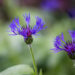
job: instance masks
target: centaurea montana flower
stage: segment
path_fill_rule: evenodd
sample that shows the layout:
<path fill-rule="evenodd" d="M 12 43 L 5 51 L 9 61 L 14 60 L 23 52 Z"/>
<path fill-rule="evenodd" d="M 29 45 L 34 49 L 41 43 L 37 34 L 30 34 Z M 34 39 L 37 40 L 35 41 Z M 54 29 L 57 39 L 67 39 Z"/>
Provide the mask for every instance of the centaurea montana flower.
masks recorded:
<path fill-rule="evenodd" d="M 72 39 L 73 40 L 68 41 L 70 40 L 66 41 L 64 40 L 64 36 L 62 32 L 61 35 L 56 36 L 54 43 L 54 47 L 56 47 L 50 50 L 54 50 L 56 52 L 63 51 L 63 50 L 67 52 L 67 53 L 71 59 L 75 59 L 75 31 L 71 31 L 70 29 L 69 33 Z"/>
<path fill-rule="evenodd" d="M 67 10 L 67 14 L 68 14 L 70 18 L 75 18 L 75 8 L 72 8 Z"/>
<path fill-rule="evenodd" d="M 21 26 L 19 22 L 19 18 L 15 18 L 11 23 L 9 26 L 11 28 L 11 32 L 12 32 L 14 33 L 10 35 L 20 35 L 24 37 L 24 41 L 28 44 L 31 44 L 33 40 L 32 35 L 36 35 L 39 31 L 43 30 L 48 27 L 44 26 L 45 25 L 45 21 L 44 23 L 43 21 L 40 17 L 36 16 L 35 19 L 36 17 L 36 24 L 32 29 L 30 26 L 30 12 L 27 16 L 27 14 L 23 15 L 24 18 L 26 22 L 26 28 L 25 26 Z"/>

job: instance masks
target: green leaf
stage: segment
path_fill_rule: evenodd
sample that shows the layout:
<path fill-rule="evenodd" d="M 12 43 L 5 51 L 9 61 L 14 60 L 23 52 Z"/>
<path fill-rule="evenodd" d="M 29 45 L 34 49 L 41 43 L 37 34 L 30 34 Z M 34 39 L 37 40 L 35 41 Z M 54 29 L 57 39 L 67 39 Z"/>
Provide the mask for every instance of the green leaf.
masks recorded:
<path fill-rule="evenodd" d="M 20 64 L 22 65 L 17 65 L 9 68 L 0 73 L 0 75 L 34 75 L 34 72 L 32 68 L 28 65 Z"/>

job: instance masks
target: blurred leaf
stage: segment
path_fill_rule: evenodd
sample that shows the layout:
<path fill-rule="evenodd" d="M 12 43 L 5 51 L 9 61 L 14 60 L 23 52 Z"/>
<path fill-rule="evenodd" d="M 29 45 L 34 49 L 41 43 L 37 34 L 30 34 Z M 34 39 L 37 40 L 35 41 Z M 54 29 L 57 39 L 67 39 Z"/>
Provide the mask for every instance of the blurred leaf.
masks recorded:
<path fill-rule="evenodd" d="M 0 73 L 0 75 L 33 75 L 34 73 L 33 69 L 28 65 L 20 64 L 22 65 L 17 65 L 9 68 Z"/>

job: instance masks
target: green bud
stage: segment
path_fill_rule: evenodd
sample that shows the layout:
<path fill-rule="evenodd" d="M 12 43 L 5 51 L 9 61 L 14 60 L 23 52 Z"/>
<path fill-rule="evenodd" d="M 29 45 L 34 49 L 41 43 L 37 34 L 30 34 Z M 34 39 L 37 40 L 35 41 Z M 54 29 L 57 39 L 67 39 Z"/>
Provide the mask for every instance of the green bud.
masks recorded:
<path fill-rule="evenodd" d="M 25 42 L 26 44 L 30 44 L 34 41 L 33 40 L 32 36 L 27 36 L 29 37 L 25 38 Z"/>
<path fill-rule="evenodd" d="M 75 60 L 75 52 L 71 54 L 68 54 L 71 59 Z"/>

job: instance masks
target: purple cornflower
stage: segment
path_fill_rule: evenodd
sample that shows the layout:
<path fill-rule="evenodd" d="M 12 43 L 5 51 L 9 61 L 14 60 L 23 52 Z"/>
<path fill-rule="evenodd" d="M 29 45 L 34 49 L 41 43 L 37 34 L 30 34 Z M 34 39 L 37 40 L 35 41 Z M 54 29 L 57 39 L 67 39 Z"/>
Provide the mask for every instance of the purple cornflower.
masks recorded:
<path fill-rule="evenodd" d="M 59 1 L 57 0 L 43 0 L 41 5 L 42 7 L 43 8 L 47 10 L 57 10 L 60 6 L 61 5 Z"/>
<path fill-rule="evenodd" d="M 62 32 L 61 35 L 56 36 L 54 43 L 54 47 L 56 47 L 50 50 L 54 50 L 56 52 L 62 51 L 62 50 L 66 51 L 69 56 L 71 59 L 75 59 L 75 31 L 71 31 L 70 29 L 69 33 L 72 39 L 73 40 L 68 41 L 70 40 L 66 41 L 64 40 L 64 36 Z"/>
<path fill-rule="evenodd" d="M 67 14 L 68 14 L 70 18 L 75 18 L 75 8 L 72 8 L 67 10 Z"/>
<path fill-rule="evenodd" d="M 19 18 L 15 18 L 11 23 L 9 26 L 11 28 L 11 32 L 12 32 L 14 33 L 10 35 L 19 35 L 23 36 L 25 41 L 27 44 L 31 44 L 33 40 L 32 35 L 35 35 L 40 31 L 45 29 L 48 28 L 44 26 L 45 24 L 41 18 L 37 16 L 35 17 L 36 19 L 36 24 L 32 29 L 30 26 L 30 12 L 27 16 L 27 14 L 23 15 L 24 18 L 26 22 L 26 28 L 25 26 L 21 26 L 19 22 Z"/>

